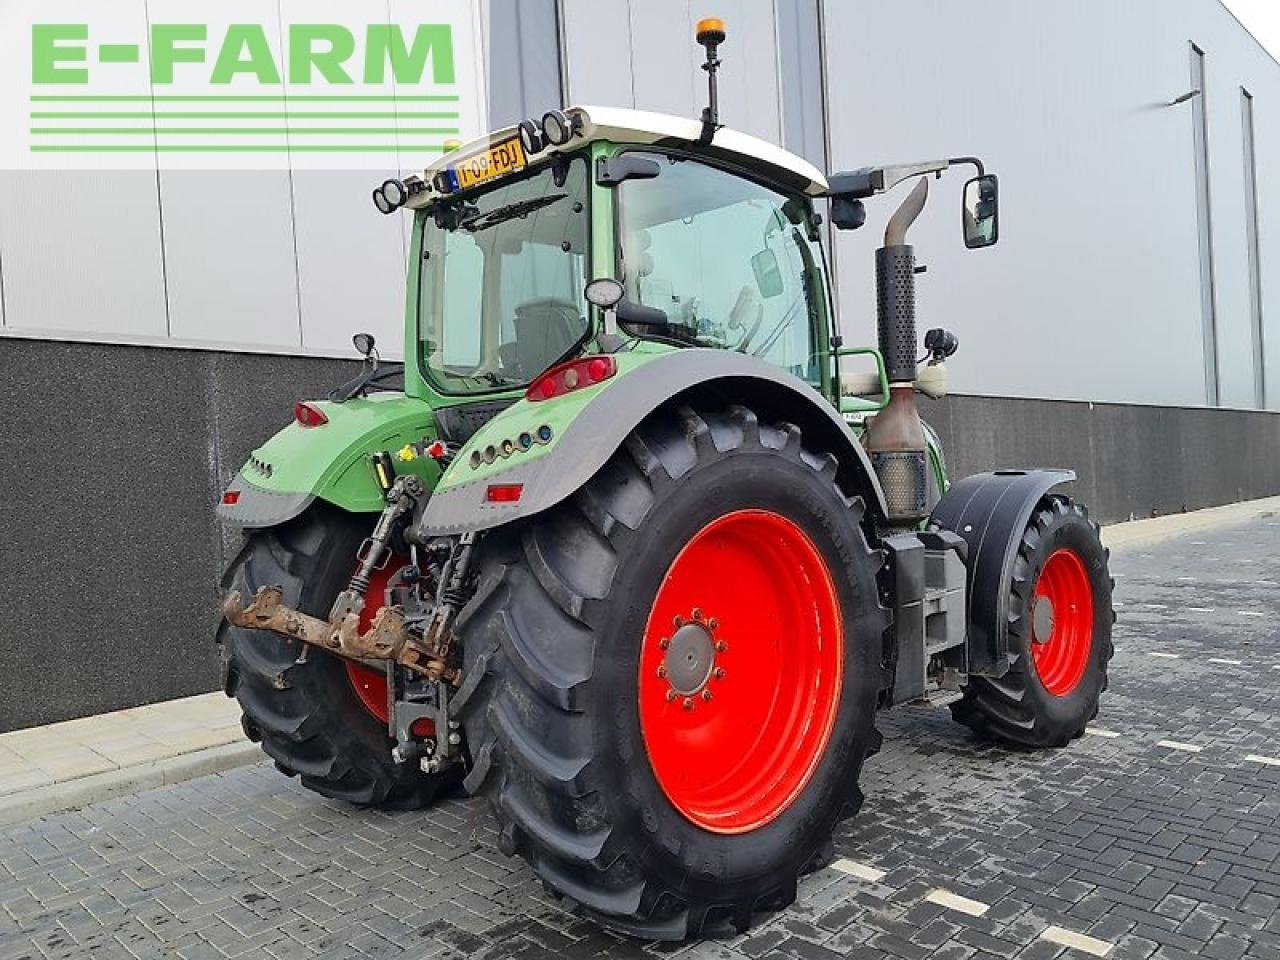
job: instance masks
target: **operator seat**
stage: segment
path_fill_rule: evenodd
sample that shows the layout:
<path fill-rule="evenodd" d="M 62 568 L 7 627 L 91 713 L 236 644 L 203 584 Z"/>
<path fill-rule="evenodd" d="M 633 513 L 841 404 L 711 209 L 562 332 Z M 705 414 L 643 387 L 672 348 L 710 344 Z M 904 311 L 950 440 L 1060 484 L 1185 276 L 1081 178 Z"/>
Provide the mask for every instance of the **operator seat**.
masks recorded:
<path fill-rule="evenodd" d="M 567 353 L 582 336 L 585 327 L 578 304 L 555 298 L 541 298 L 522 303 L 516 307 L 514 321 L 515 332 L 514 355 L 515 367 L 522 378 L 531 379 L 551 366 Z"/>

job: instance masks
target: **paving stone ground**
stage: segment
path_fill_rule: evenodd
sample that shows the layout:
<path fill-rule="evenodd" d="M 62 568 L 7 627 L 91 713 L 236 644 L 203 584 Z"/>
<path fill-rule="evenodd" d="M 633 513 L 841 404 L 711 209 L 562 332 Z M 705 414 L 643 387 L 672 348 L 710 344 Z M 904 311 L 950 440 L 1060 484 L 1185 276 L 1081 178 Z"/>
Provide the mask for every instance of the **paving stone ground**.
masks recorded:
<path fill-rule="evenodd" d="M 500 856 L 487 812 L 475 801 L 458 797 L 420 814 L 363 812 L 313 796 L 264 763 L 0 830 L 0 959 L 182 957 L 560 958 L 685 956 L 724 960 L 839 957 L 962 960 L 971 957 L 1086 957 L 1090 955 L 1041 937 L 1050 926 L 1103 940 L 1113 960 L 1280 958 L 1280 767 L 1262 761 L 1280 756 L 1280 518 L 1263 518 L 1244 525 L 1117 551 L 1118 651 L 1097 728 L 1119 736 L 1090 735 L 1057 753 L 1020 753 L 982 744 L 938 710 L 902 707 L 881 717 L 886 744 L 865 770 L 866 807 L 836 835 L 836 855 L 885 873 L 877 883 L 831 867 L 806 879 L 796 905 L 736 939 L 675 946 L 642 945 L 601 933 L 546 894 L 522 862 Z M 925 899 L 938 888 L 980 902 L 987 910 L 976 917 Z"/>

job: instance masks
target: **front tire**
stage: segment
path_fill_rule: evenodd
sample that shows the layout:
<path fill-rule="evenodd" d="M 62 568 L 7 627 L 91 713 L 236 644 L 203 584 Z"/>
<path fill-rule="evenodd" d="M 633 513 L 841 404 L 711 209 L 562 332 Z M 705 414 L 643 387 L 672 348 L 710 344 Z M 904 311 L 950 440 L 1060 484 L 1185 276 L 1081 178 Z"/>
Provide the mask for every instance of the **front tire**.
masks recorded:
<path fill-rule="evenodd" d="M 222 649 L 225 692 L 240 701 L 243 729 L 287 776 L 297 775 L 304 786 L 324 796 L 360 805 L 396 809 L 417 809 L 429 805 L 439 790 L 458 780 L 458 772 L 425 775 L 414 763 L 394 764 L 386 723 L 376 717 L 357 686 L 361 667 L 315 647 L 303 652 L 301 643 L 273 632 L 238 628 L 222 619 L 216 638 Z M 264 584 L 283 587 L 283 603 L 323 619 L 352 573 L 356 551 L 372 522 L 319 504 L 283 526 L 252 532 L 227 571 L 222 585 L 248 599 Z"/>
<path fill-rule="evenodd" d="M 1065 496 L 1046 496 L 1036 508 L 1021 539 L 1009 589 L 1009 650 L 1013 660 L 1007 674 L 999 678 L 971 677 L 961 700 L 952 705 L 953 718 L 980 734 L 1014 746 L 1030 748 L 1062 747 L 1083 734 L 1087 725 L 1097 715 L 1100 697 L 1108 685 L 1108 665 L 1114 651 L 1111 636 L 1114 615 L 1111 600 L 1113 582 L 1108 571 L 1109 553 L 1101 542 L 1099 527 L 1090 521 L 1084 508 Z"/>
<path fill-rule="evenodd" d="M 456 700 L 475 762 L 465 786 L 488 797 L 498 820 L 503 851 L 522 854 L 552 891 L 567 896 L 606 928 L 649 939 L 680 939 L 748 925 L 754 913 L 780 909 L 794 900 L 797 878 L 829 856 L 832 828 L 862 803 L 857 781 L 864 758 L 880 744 L 872 719 L 885 676 L 881 661 L 887 615 L 877 599 L 876 574 L 881 562 L 859 528 L 864 505 L 835 486 L 836 461 L 802 448 L 798 427 L 762 427 L 751 412 L 738 406 L 722 413 L 659 414 L 642 424 L 605 468 L 565 505 L 485 538 L 477 596 L 458 620 L 467 676 Z"/>

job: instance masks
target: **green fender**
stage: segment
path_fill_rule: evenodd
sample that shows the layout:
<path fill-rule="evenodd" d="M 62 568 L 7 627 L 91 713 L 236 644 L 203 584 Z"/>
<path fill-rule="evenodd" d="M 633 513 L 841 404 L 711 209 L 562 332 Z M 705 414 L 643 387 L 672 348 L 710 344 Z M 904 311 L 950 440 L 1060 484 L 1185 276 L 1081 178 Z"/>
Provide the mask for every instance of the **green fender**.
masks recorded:
<path fill-rule="evenodd" d="M 329 419 L 326 424 L 308 428 L 294 421 L 257 448 L 226 491 L 216 513 L 231 526 L 254 528 L 273 526 L 297 516 L 318 498 L 351 512 L 379 512 L 385 506 L 369 457 L 377 451 L 397 451 L 409 443 L 435 439 L 437 429 L 430 404 L 398 393 L 377 393 L 340 403 L 328 401 L 311 401 Z M 440 478 L 439 466 L 430 458 L 420 457 L 410 462 L 395 461 L 398 473 L 416 473 L 431 490 Z"/>

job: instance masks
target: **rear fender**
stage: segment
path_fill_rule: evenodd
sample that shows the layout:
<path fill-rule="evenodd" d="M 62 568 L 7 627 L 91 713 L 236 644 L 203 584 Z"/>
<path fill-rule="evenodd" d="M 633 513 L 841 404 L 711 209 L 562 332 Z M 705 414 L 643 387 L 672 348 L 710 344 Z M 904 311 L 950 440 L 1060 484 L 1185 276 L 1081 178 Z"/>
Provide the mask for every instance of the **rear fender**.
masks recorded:
<path fill-rule="evenodd" d="M 308 427 L 292 422 L 251 453 L 249 459 L 223 495 L 217 510 L 220 519 L 233 527 L 256 528 L 274 526 L 298 516 L 318 498 L 351 512 L 379 513 L 385 505 L 369 459 L 372 453 L 385 450 L 396 451 L 409 443 L 435 439 L 436 428 L 431 407 L 426 402 L 398 394 L 380 393 L 343 402 L 313 401 L 329 420 L 321 426 Z M 440 470 L 431 458 L 420 457 L 410 463 L 396 462 L 398 472 L 419 474 L 429 490 L 438 481 Z"/>
<path fill-rule="evenodd" d="M 932 524 L 960 535 L 966 542 L 968 579 L 967 625 L 969 673 L 994 677 L 1004 676 L 1010 665 L 1008 637 L 1009 585 L 1022 535 L 1038 503 L 1050 490 L 1076 479 L 1075 472 L 1059 468 L 1029 471 L 1004 470 L 967 477 L 952 484 L 931 515 Z"/>
<path fill-rule="evenodd" d="M 614 354 L 618 369 L 610 380 L 548 400 L 522 400 L 508 408 L 477 432 L 454 460 L 424 510 L 416 530 L 421 538 L 487 529 L 545 511 L 571 496 L 605 465 L 629 434 L 659 407 L 672 402 L 742 403 L 754 410 L 765 421 L 790 421 L 800 426 L 808 447 L 833 453 L 841 463 L 837 478 L 845 490 L 866 495 L 871 512 L 885 513 L 884 499 L 866 453 L 836 411 L 809 384 L 765 361 L 730 351 L 695 348 L 652 354 L 634 352 Z M 490 487 L 520 488 L 518 500 L 491 502 Z M 523 435 L 536 436 L 544 426 L 551 438 L 522 451 L 520 441 Z"/>

